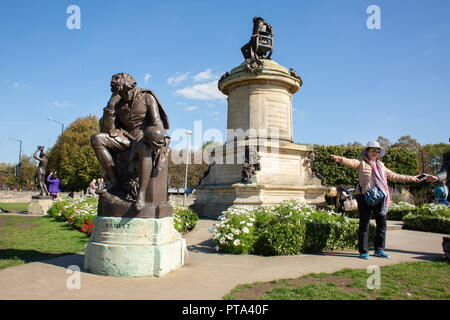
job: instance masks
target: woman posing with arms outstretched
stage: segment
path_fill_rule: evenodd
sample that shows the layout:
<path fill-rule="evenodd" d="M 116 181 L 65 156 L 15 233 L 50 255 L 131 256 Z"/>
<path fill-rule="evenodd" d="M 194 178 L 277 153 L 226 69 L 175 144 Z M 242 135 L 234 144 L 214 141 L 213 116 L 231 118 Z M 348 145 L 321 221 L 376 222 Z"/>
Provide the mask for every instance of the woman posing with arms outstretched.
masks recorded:
<path fill-rule="evenodd" d="M 386 153 L 378 142 L 369 142 L 363 150 L 361 159 L 350 159 L 340 156 L 332 155 L 333 159 L 338 163 L 351 168 L 357 169 L 359 182 L 356 188 L 356 198 L 358 203 L 359 219 L 359 227 L 358 238 L 360 258 L 365 259 L 369 258 L 369 253 L 368 235 L 370 220 L 370 215 L 372 211 L 376 219 L 376 231 L 374 247 L 375 249 L 374 256 L 388 258 L 390 257 L 384 252 L 386 231 L 387 226 L 386 219 L 386 215 L 389 209 L 390 201 L 389 190 L 387 180 L 399 182 L 419 182 L 423 180 L 413 176 L 397 174 L 386 168 L 380 160 Z"/>

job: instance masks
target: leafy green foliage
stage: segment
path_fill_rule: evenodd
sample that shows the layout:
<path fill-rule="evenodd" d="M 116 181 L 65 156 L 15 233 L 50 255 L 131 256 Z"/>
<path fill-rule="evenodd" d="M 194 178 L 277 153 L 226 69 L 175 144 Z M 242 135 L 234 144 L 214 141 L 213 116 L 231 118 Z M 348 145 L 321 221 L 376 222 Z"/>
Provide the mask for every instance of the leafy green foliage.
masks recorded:
<path fill-rule="evenodd" d="M 450 234 L 450 208 L 443 205 L 435 204 L 426 204 L 422 206 L 417 208 L 407 215 L 403 217 L 404 228 L 414 230 L 431 232 L 442 233 Z"/>
<path fill-rule="evenodd" d="M 214 236 L 217 248 L 229 253 L 250 253 L 262 255 L 295 255 L 304 252 L 318 252 L 337 249 L 352 248 L 357 247 L 358 221 L 330 211 L 317 210 L 304 204 L 292 201 L 269 207 L 264 206 L 253 210 L 242 208 L 230 208 L 221 215 L 219 222 L 209 230 Z M 371 224 L 369 239 L 372 244 L 376 228 Z"/>
<path fill-rule="evenodd" d="M 198 215 L 192 210 L 186 207 L 175 207 L 174 210 L 174 226 L 177 231 L 181 233 L 185 233 L 190 231 L 194 229 L 197 224 L 198 220 Z"/>
<path fill-rule="evenodd" d="M 78 119 L 70 124 L 68 128 L 62 133 L 64 137 L 59 136 L 57 141 L 48 154 L 49 162 L 47 172 L 58 170 L 59 165 L 58 176 L 61 182 L 61 189 L 65 191 L 76 191 L 85 190 L 92 179 L 102 177 L 103 171 L 99 163 L 91 146 L 90 140 L 92 135 L 99 132 L 99 119 L 95 116 L 89 116 Z M 63 138 L 63 148 L 61 153 L 60 140 Z"/>
<path fill-rule="evenodd" d="M 0 179 L 3 183 L 0 185 L 7 184 L 11 188 L 18 188 L 23 187 L 29 189 L 33 189 L 36 184 L 35 175 L 37 162 L 31 157 L 23 155 L 21 161 L 21 176 L 15 176 L 15 165 L 5 164 L 1 164 Z"/>

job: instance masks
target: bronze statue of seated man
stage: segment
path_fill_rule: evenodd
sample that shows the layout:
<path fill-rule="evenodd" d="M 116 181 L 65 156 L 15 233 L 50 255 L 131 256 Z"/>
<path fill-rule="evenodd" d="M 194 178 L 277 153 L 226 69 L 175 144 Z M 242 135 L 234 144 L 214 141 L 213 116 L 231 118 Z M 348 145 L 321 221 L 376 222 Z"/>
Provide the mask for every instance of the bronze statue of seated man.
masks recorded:
<path fill-rule="evenodd" d="M 168 119 L 157 97 L 152 90 L 137 88 L 135 79 L 126 72 L 113 75 L 111 82 L 112 95 L 107 105 L 103 110 L 103 115 L 100 121 L 100 133 L 93 135 L 91 140 L 94 151 L 108 178 L 109 182 L 105 189 L 99 192 L 114 192 L 123 187 L 123 182 L 119 180 L 114 154 L 129 151 L 130 157 L 125 161 L 131 162 L 138 160 L 138 175 L 139 186 L 136 198 L 136 208 L 139 212 L 144 208 L 147 188 L 151 176 L 156 176 L 161 169 L 160 164 L 166 162 L 169 148 L 170 138 L 165 132 L 169 127 Z"/>
<path fill-rule="evenodd" d="M 263 18 L 259 17 L 253 17 L 253 28 L 252 35 L 250 41 L 241 48 L 241 51 L 245 59 L 251 59 L 257 61 L 260 59 L 270 59 L 272 54 L 273 46 L 272 40 L 273 34 L 273 29 Z"/>

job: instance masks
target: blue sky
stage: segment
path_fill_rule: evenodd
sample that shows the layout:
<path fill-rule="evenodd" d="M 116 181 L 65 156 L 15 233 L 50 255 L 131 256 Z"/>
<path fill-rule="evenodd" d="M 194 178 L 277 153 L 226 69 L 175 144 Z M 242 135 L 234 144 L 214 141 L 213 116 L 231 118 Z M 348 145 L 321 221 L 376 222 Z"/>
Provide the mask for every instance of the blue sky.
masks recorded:
<path fill-rule="evenodd" d="M 293 100 L 294 141 L 324 144 L 338 144 L 356 141 L 366 142 L 382 135 L 394 140 L 403 135 L 410 134 L 422 143 L 447 142 L 450 135 L 448 122 L 450 117 L 450 0 L 344 1 L 322 0 L 270 1 L 135 1 L 72 0 L 28 1 L 15 0 L 2 3 L 0 15 L 0 97 L 0 162 L 17 162 L 18 144 L 2 137 L 7 136 L 22 139 L 25 153 L 31 154 L 37 145 L 53 146 L 60 131 L 59 124 L 46 120 L 51 117 L 68 124 L 80 116 L 94 114 L 99 116 L 110 95 L 109 82 L 113 73 L 128 72 L 136 78 L 138 86 L 151 88 L 157 93 L 171 121 L 171 127 L 192 129 L 195 120 L 202 120 L 204 129 L 211 128 L 226 129 L 226 100 L 217 93 L 215 82 L 218 76 L 243 62 L 239 48 L 250 39 L 252 16 L 263 16 L 275 29 L 275 48 L 272 59 L 288 68 L 294 67 L 305 83 Z M 76 3 L 81 9 L 81 30 L 69 30 L 66 26 L 66 7 Z M 374 4 L 381 8 L 381 30 L 370 30 L 366 27 L 367 7 Z"/>

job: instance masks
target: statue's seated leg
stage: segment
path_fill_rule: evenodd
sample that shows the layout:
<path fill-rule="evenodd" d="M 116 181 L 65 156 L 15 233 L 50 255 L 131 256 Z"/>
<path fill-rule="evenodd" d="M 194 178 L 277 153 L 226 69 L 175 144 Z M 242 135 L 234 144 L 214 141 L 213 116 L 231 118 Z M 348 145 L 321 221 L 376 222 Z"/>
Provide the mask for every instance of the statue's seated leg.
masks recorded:
<path fill-rule="evenodd" d="M 152 126 L 145 128 L 143 138 L 138 143 L 136 150 L 136 152 L 139 158 L 139 189 L 136 201 L 136 207 L 139 212 L 145 207 L 146 194 L 152 171 L 155 170 L 153 160 L 153 156 L 159 149 L 167 146 L 167 135 L 164 129 Z"/>
<path fill-rule="evenodd" d="M 119 188 L 119 184 L 114 162 L 111 152 L 120 152 L 125 151 L 129 148 L 130 144 L 129 140 L 125 138 L 110 137 L 108 133 L 99 133 L 91 136 L 91 143 L 93 147 L 95 153 L 100 163 L 105 171 L 110 183 L 106 186 L 107 187 L 99 192 L 111 191 Z"/>

